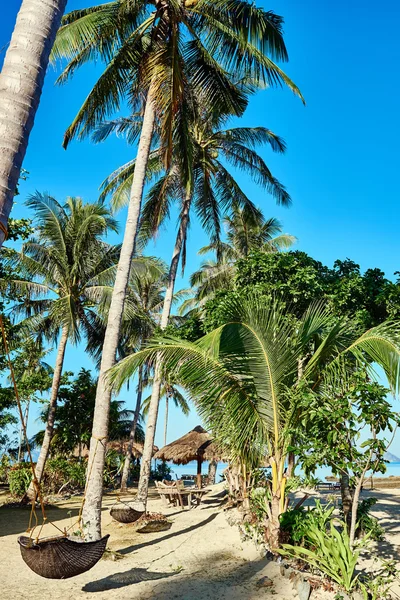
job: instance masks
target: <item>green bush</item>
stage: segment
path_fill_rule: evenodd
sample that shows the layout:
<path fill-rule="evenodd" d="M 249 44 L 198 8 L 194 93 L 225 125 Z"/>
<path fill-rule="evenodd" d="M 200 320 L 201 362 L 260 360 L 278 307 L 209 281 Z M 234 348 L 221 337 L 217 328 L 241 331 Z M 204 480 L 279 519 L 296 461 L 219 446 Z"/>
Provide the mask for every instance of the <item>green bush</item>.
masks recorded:
<path fill-rule="evenodd" d="M 71 491 L 84 488 L 85 484 L 86 471 L 87 461 L 80 461 L 76 458 L 55 457 L 48 459 L 45 470 L 43 485 L 45 493 L 58 493 L 63 486 L 65 491 Z"/>
<path fill-rule="evenodd" d="M 11 467 L 11 461 L 9 455 L 5 454 L 3 454 L 0 460 L 0 483 L 7 483 L 8 481 L 8 474 Z"/>
<path fill-rule="evenodd" d="M 29 486 L 31 479 L 32 475 L 32 471 L 29 463 L 22 462 L 10 468 L 8 472 L 8 481 L 10 492 L 14 497 L 21 498 L 26 492 Z"/>
<path fill-rule="evenodd" d="M 320 500 L 316 499 L 315 503 L 315 507 L 306 509 L 301 506 L 299 509 L 289 510 L 280 516 L 281 534 L 282 541 L 295 545 L 299 544 L 305 546 L 309 546 L 309 541 L 307 535 L 310 526 L 314 525 L 322 531 L 325 531 L 332 518 L 334 507 L 329 503 L 325 505 L 321 504 Z"/>

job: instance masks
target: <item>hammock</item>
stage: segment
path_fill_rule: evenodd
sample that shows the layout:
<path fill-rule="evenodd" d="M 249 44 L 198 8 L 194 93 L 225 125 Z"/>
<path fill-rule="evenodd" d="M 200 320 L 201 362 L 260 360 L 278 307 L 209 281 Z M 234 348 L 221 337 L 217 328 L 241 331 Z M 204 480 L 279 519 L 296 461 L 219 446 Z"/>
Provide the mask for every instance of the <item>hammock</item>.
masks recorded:
<path fill-rule="evenodd" d="M 121 523 L 132 523 L 138 520 L 144 513 L 144 511 L 138 511 L 133 508 L 128 504 L 123 502 L 118 498 L 118 502 L 112 506 L 110 510 L 110 514 L 113 519 Z"/>
<path fill-rule="evenodd" d="M 62 535 L 56 537 L 40 539 L 40 534 L 47 519 L 39 482 L 37 479 L 26 429 L 26 424 L 24 418 L 11 360 L 2 316 L 0 314 L 0 326 L 6 355 L 9 367 L 24 435 L 30 464 L 32 472 L 32 479 L 35 491 L 32 499 L 30 519 L 27 530 L 28 536 L 19 536 L 18 541 L 22 557 L 24 561 L 31 570 L 42 577 L 53 579 L 62 579 L 77 576 L 91 569 L 101 558 L 105 550 L 109 534 L 98 540 L 89 542 L 72 540 L 68 535 L 69 530 L 78 526 L 81 531 L 82 513 L 86 497 L 86 487 L 84 494 L 77 521 L 67 529 L 62 530 L 54 523 L 50 522 Z M 42 515 L 42 522 L 38 534 L 34 539 L 33 534 L 38 525 L 38 519 L 36 513 L 36 499 L 39 499 Z M 88 474 L 89 480 L 98 444 L 104 439 L 93 437 L 97 440 L 92 462 Z M 32 522 L 36 523 L 32 528 Z"/>
<path fill-rule="evenodd" d="M 93 567 L 101 558 L 105 550 L 109 535 L 107 535 L 99 540 L 91 542 L 74 541 L 67 537 L 61 536 L 54 538 L 45 538 L 35 541 L 26 536 L 19 536 L 18 541 L 20 548 L 22 557 L 24 561 L 32 571 L 44 578 L 57 579 L 64 579 L 74 577 L 87 571 Z"/>

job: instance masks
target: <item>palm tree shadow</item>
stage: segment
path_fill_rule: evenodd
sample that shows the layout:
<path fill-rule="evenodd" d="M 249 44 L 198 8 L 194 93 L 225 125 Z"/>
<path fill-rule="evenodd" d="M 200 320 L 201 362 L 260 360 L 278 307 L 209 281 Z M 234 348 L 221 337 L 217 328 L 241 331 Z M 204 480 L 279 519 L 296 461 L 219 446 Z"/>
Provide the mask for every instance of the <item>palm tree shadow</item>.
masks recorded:
<path fill-rule="evenodd" d="M 176 575 L 176 572 L 163 573 L 157 572 L 151 572 L 144 568 L 133 568 L 127 571 L 115 573 L 99 580 L 90 582 L 83 586 L 82 591 L 92 593 L 122 588 L 127 586 L 145 581 L 152 581 L 167 578 Z"/>
<path fill-rule="evenodd" d="M 142 548 L 154 545 L 157 545 L 166 540 L 177 537 L 181 535 L 186 534 L 206 525 L 215 519 L 218 513 L 213 513 L 206 519 L 196 524 L 186 528 L 179 531 L 175 531 L 167 535 L 139 544 L 126 547 L 127 548 L 118 549 L 119 553 L 124 555 L 129 553 L 134 552 Z"/>

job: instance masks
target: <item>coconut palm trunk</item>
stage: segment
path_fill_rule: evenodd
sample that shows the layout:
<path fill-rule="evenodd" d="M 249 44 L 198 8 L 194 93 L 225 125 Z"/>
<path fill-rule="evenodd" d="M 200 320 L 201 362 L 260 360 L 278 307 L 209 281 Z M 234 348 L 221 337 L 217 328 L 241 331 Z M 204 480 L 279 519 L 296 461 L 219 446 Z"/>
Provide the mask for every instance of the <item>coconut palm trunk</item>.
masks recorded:
<path fill-rule="evenodd" d="M 0 248 L 6 236 L 7 225 L 20 172 L 26 151 L 36 112 L 39 104 L 50 54 L 67 0 L 23 0 L 16 23 L 0 76 Z"/>
<path fill-rule="evenodd" d="M 161 366 L 158 357 L 155 362 L 155 367 L 152 392 L 149 408 L 145 439 L 142 459 L 141 464 L 140 476 L 136 500 L 141 509 L 146 510 L 150 472 L 151 468 L 151 460 L 153 451 L 158 413 L 162 380 L 161 375 Z M 183 245 L 186 239 L 189 218 L 191 199 L 191 194 L 188 193 L 185 200 L 181 215 L 180 224 L 172 257 L 168 279 L 168 284 L 164 300 L 163 308 L 160 325 L 162 331 L 167 327 L 171 309 L 178 267 Z"/>
<path fill-rule="evenodd" d="M 166 397 L 165 410 L 164 430 L 164 446 L 167 445 L 167 433 L 168 423 L 169 403 L 169 398 L 167 393 Z"/>
<path fill-rule="evenodd" d="M 129 471 L 132 458 L 132 450 L 135 438 L 135 435 L 141 407 L 143 386 L 143 366 L 139 367 L 138 381 L 138 385 L 137 398 L 134 416 L 132 422 L 128 444 L 125 455 L 124 465 L 121 480 L 121 492 L 127 492 L 127 483 L 129 475 Z"/>
<path fill-rule="evenodd" d="M 63 327 L 55 364 L 47 420 L 43 441 L 35 469 L 36 480 L 39 484 L 42 479 L 46 463 L 49 453 L 51 441 L 53 434 L 57 403 L 57 400 L 64 361 L 66 347 L 68 339 L 68 327 Z M 34 497 L 35 491 L 34 484 L 32 479 L 26 495 L 30 498 Z"/>
<path fill-rule="evenodd" d="M 111 395 L 111 390 L 106 379 L 107 371 L 115 364 L 117 348 L 119 340 L 123 312 L 132 259 L 134 251 L 145 181 L 146 170 L 154 127 L 155 117 L 155 110 L 150 89 L 148 95 L 143 120 L 130 196 L 128 212 L 124 235 L 108 317 L 102 352 L 102 356 L 97 389 L 88 467 L 86 489 L 86 500 L 82 514 L 85 533 L 88 540 L 101 539 L 101 508 L 103 481 L 103 475 Z"/>

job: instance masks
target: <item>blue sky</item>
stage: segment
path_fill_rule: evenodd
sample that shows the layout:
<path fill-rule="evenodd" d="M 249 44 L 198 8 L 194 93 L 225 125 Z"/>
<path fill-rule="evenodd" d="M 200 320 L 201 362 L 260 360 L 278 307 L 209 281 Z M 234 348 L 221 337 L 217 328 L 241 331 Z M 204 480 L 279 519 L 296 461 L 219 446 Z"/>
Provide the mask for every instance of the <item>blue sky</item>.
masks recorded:
<path fill-rule="evenodd" d="M 263 208 L 266 215 L 279 217 L 284 222 L 284 230 L 299 237 L 298 248 L 331 266 L 335 259 L 349 257 L 363 268 L 380 267 L 390 278 L 399 268 L 400 241 L 397 232 L 400 214 L 398 186 L 399 137 L 398 100 L 400 85 L 397 76 L 400 53 L 398 38 L 400 4 L 394 0 L 382 0 L 378 7 L 370 0 L 323 2 L 319 0 L 276 0 L 261 5 L 285 16 L 285 35 L 290 57 L 285 70 L 301 89 L 307 103 L 306 107 L 287 90 L 265 90 L 252 99 L 242 124 L 267 126 L 287 140 L 288 150 L 285 156 L 274 156 L 266 149 L 263 154 L 273 172 L 287 187 L 293 198 L 292 209 L 279 208 L 255 186 L 239 175 L 238 179 L 248 194 Z M 66 152 L 61 147 L 63 133 L 101 71 L 101 65 L 84 67 L 67 86 L 55 87 L 56 69 L 49 70 L 24 165 L 30 173 L 29 180 L 21 185 L 21 194 L 13 214 L 17 217 L 28 214 L 22 200 L 34 190 L 48 191 L 60 200 L 69 195 L 80 195 L 87 201 L 96 199 L 99 184 L 112 170 L 135 156 L 135 150 L 119 138 L 94 147 L 90 142 L 73 142 Z M 21 1 L 10 0 L 1 7 L 0 34 L 1 62 Z M 188 246 L 187 275 L 200 263 L 196 250 L 208 240 L 193 219 Z M 170 421 L 170 440 L 195 426 L 198 420 L 194 413 L 187 419 L 172 409 Z M 167 231 L 161 233 L 153 252 L 168 261 L 172 251 L 175 226 L 174 220 Z M 65 368 L 76 371 L 92 365 L 82 351 L 68 348 Z M 69 0 L 67 10 L 97 3 L 90 0 Z M 400 453 L 400 439 L 392 446 L 395 453 Z M 162 429 L 160 425 L 157 439 L 159 444 Z"/>

